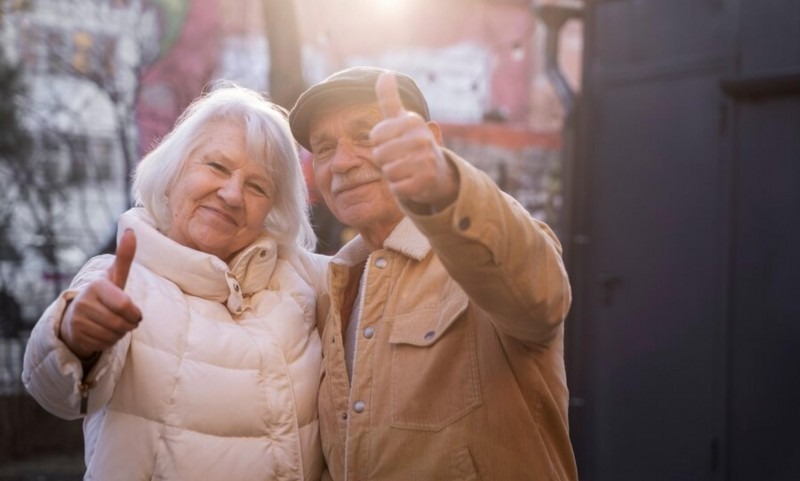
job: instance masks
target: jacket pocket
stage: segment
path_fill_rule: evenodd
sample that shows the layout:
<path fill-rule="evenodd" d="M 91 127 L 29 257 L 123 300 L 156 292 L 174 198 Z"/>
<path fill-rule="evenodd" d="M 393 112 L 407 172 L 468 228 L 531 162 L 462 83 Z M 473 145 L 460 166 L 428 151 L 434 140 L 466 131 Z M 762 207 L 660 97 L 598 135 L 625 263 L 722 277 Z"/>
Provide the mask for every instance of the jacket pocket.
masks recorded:
<path fill-rule="evenodd" d="M 467 311 L 468 299 L 463 292 L 456 296 L 448 296 L 442 304 L 421 309 L 394 317 L 389 341 L 391 352 L 390 378 L 391 384 L 391 426 L 399 428 L 438 431 L 460 419 L 481 403 L 480 384 L 477 362 L 475 328 Z"/>

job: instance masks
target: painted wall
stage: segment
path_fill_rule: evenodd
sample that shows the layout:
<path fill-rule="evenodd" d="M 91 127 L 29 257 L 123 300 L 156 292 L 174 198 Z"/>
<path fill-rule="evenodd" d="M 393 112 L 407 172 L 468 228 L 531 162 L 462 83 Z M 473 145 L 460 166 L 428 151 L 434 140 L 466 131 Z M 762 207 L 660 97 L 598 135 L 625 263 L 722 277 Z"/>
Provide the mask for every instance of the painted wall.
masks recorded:
<path fill-rule="evenodd" d="M 536 216 L 556 223 L 560 205 L 559 134 L 564 113 L 544 73 L 544 27 L 533 14 L 528 2 L 491 2 L 483 0 L 392 1 L 386 0 L 294 0 L 303 50 L 304 78 L 309 85 L 344 67 L 370 64 L 396 69 L 415 77 L 429 101 L 433 118 L 443 124 L 447 145 L 494 176 L 496 181 L 529 208 Z M 171 128 L 174 118 L 212 79 L 227 78 L 268 93 L 269 56 L 260 1 L 222 2 L 218 0 L 194 0 L 190 1 L 181 32 L 171 49 L 144 76 L 139 110 L 140 148 L 143 153 Z M 563 31 L 561 64 L 574 88 L 578 88 L 582 33 L 579 24 L 568 24 Z"/>
<path fill-rule="evenodd" d="M 514 126 L 536 131 L 559 132 L 563 113 L 544 73 L 543 60 L 544 28 L 532 13 L 527 2 L 489 2 L 482 0 L 393 1 L 385 0 L 295 0 L 294 4 L 302 37 L 304 70 L 307 83 L 315 83 L 340 68 L 361 64 L 372 64 L 393 68 L 413 75 L 428 98 L 434 119 L 441 122 L 479 124 L 488 116 Z M 146 152 L 155 140 L 170 129 L 174 118 L 208 81 L 217 78 L 228 78 L 257 89 L 268 90 L 269 61 L 260 1 L 223 2 L 216 0 L 191 0 L 183 17 L 173 11 L 171 25 L 181 22 L 182 27 L 175 41 L 156 64 L 144 72 L 139 111 L 141 150 Z M 576 89 L 580 73 L 581 33 L 579 24 L 566 26 L 562 35 L 562 66 Z"/>
<path fill-rule="evenodd" d="M 219 62 L 224 31 L 219 20 L 220 0 L 192 0 L 182 3 L 182 8 L 162 9 L 162 51 L 158 60 L 143 71 L 140 82 L 140 93 L 136 111 L 139 134 L 139 150 L 141 154 L 148 152 L 156 141 L 169 131 L 180 113 L 202 90 L 211 77 Z"/>

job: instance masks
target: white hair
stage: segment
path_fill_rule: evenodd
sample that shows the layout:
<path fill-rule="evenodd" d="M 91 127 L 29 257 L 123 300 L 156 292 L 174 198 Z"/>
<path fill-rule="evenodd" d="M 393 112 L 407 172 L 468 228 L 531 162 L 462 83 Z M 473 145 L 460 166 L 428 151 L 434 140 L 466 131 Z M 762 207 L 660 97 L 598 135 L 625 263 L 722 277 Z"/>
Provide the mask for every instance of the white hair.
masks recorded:
<path fill-rule="evenodd" d="M 203 129 L 212 122 L 223 118 L 240 122 L 244 127 L 246 149 L 252 159 L 267 170 L 272 183 L 274 204 L 264 223 L 264 229 L 283 247 L 290 250 L 298 246 L 310 251 L 314 249 L 316 240 L 309 218 L 308 194 L 295 142 L 290 132 L 286 111 L 253 90 L 228 82 L 220 83 L 191 103 L 177 120 L 174 129 L 164 137 L 154 149 L 141 160 L 134 175 L 132 191 L 136 204 L 142 206 L 154 219 L 159 230 L 166 233 L 170 225 L 171 217 L 166 196 L 178 178 L 190 153 L 203 141 Z"/>

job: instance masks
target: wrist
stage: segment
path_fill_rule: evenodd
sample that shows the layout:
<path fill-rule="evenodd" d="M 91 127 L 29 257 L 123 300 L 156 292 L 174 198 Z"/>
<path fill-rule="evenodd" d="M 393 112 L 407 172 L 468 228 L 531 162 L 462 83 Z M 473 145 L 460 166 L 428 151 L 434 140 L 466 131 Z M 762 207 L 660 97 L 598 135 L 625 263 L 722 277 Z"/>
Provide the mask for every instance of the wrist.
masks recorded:
<path fill-rule="evenodd" d="M 459 191 L 459 185 L 460 177 L 457 169 L 450 160 L 446 158 L 447 166 L 447 173 L 445 177 L 444 185 L 439 198 L 431 202 L 430 206 L 433 214 L 440 212 L 444 210 L 455 202 L 458 197 Z"/>
<path fill-rule="evenodd" d="M 86 358 L 79 358 L 82 368 L 84 378 L 85 378 L 98 361 L 102 354 L 102 351 L 95 351 Z"/>
<path fill-rule="evenodd" d="M 73 341 L 70 331 L 70 327 L 72 315 L 70 307 L 71 307 L 71 299 L 68 303 L 64 313 L 60 320 L 56 330 L 58 339 L 78 358 L 82 364 L 85 360 L 91 360 L 97 352 L 95 351 L 86 351 L 79 348 Z"/>

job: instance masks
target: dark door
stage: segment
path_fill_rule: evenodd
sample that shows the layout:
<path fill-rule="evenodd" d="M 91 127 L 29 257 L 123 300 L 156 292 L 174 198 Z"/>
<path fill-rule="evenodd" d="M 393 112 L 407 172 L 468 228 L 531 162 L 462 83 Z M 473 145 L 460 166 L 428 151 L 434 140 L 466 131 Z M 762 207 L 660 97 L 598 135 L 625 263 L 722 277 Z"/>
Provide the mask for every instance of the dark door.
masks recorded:
<path fill-rule="evenodd" d="M 800 414 L 800 308 L 800 281 L 791 278 L 800 271 L 800 256 L 792 242 L 800 238 L 800 103 L 791 93 L 791 70 L 800 68 L 800 1 L 672 0 L 586 1 L 586 61 L 575 187 L 582 199 L 575 203 L 577 224 L 570 245 L 579 260 L 582 282 L 575 288 L 579 345 L 583 350 L 573 391 L 583 399 L 574 435 L 582 479 L 591 481 L 800 479 Z M 756 101 L 731 96 L 720 83 L 779 69 L 783 73 L 782 95 Z"/>
<path fill-rule="evenodd" d="M 723 86 L 731 100 L 730 160 L 734 168 L 732 199 L 729 313 L 728 460 L 730 481 L 763 480 L 787 481 L 800 479 L 800 215 L 800 53 L 800 2 L 794 0 L 748 1 L 741 2 L 737 68 L 734 75 L 723 80 Z"/>

